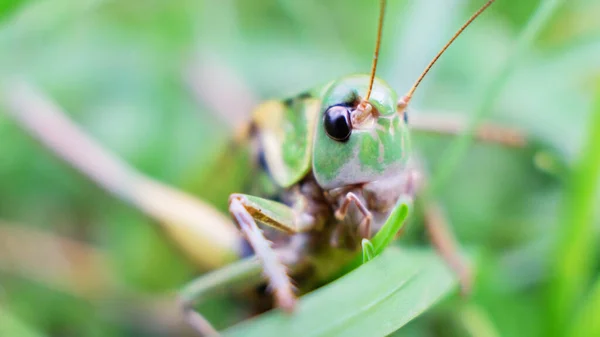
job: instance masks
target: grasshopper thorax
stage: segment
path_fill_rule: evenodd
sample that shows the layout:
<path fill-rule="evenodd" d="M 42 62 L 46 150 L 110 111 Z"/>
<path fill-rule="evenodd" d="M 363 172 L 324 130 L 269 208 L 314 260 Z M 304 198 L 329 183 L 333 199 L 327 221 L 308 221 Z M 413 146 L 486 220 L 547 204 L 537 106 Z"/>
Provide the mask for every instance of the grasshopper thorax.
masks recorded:
<path fill-rule="evenodd" d="M 409 143 L 407 127 L 397 109 L 397 94 L 383 80 L 375 79 L 366 114 L 360 106 L 364 94 L 369 86 L 369 75 L 354 75 L 333 82 L 325 89 L 320 110 L 320 119 L 317 121 L 313 151 L 313 173 L 320 186 L 326 190 L 344 186 L 366 183 L 396 174 L 404 167 L 408 154 Z"/>

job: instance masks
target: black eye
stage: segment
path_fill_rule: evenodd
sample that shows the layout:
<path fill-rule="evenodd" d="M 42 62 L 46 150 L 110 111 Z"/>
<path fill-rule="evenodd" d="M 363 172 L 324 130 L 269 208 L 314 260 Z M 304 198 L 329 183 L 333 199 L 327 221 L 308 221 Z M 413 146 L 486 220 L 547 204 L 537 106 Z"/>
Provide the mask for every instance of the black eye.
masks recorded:
<path fill-rule="evenodd" d="M 350 117 L 350 111 L 346 106 L 330 106 L 325 113 L 324 118 L 324 124 L 325 130 L 328 136 L 334 140 L 344 142 L 348 140 L 351 134 L 352 128 Z"/>

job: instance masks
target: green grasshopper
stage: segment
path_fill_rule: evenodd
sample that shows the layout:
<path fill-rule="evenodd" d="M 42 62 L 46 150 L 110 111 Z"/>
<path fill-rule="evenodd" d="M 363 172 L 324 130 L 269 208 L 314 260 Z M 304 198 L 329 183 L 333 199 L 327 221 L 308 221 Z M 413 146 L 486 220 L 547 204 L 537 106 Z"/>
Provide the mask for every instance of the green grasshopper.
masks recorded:
<path fill-rule="evenodd" d="M 293 310 L 297 294 L 303 294 L 336 277 L 353 265 L 362 247 L 364 261 L 370 260 L 397 232 L 387 225 L 416 199 L 423 205 L 425 225 L 434 246 L 457 274 L 464 292 L 470 288 L 470 269 L 460 255 L 440 209 L 425 193 L 426 175 L 415 155 L 410 154 L 409 130 L 453 134 L 460 132 L 460 125 L 416 115 L 408 121 L 407 107 L 416 89 L 436 61 L 452 43 L 494 0 L 490 0 L 465 23 L 429 64 L 406 95 L 399 99 L 389 85 L 375 77 L 386 1 L 381 0 L 375 54 L 370 74 L 349 76 L 283 101 L 267 101 L 256 108 L 249 123 L 241 129 L 235 143 L 238 147 L 250 148 L 254 162 L 251 195 L 233 193 L 229 199 L 229 210 L 238 229 L 227 218 L 211 207 L 182 192 L 168 187 L 136 171 L 97 144 L 68 120 L 57 105 L 25 83 L 16 82 L 7 89 L 7 111 L 27 130 L 53 151 L 105 189 L 159 221 L 165 231 L 192 260 L 204 268 L 222 267 L 195 280 L 180 293 L 185 317 L 194 328 L 204 335 L 214 335 L 218 332 L 193 308 L 199 300 L 218 291 L 255 288 L 264 283 L 264 275 L 274 296 L 276 306 L 289 311 Z M 523 135 L 510 129 L 487 125 L 478 128 L 473 135 L 480 140 L 518 147 L 525 145 Z M 295 292 L 290 275 L 299 287 Z M 368 240 L 377 233 L 372 243 Z"/>
<path fill-rule="evenodd" d="M 291 312 L 297 302 L 290 274 L 300 286 L 300 292 L 311 291 L 320 281 L 330 279 L 353 258 L 361 247 L 365 250 L 370 248 L 369 238 L 380 229 L 391 212 L 403 202 L 411 202 L 424 183 L 424 175 L 411 155 L 407 107 L 416 89 L 435 62 L 472 21 L 495 1 L 490 0 L 469 19 L 434 58 L 406 95 L 399 99 L 393 89 L 383 81 L 375 77 L 386 2 L 381 0 L 376 47 L 370 75 L 355 75 L 342 78 L 284 101 L 273 100 L 264 102 L 255 109 L 250 122 L 240 133 L 243 144 L 252 144 L 257 164 L 271 179 L 270 191 L 275 191 L 275 201 L 247 194 L 232 194 L 229 199 L 229 212 L 255 255 L 197 279 L 181 293 L 186 320 L 202 334 L 214 335 L 218 332 L 193 307 L 199 298 L 217 290 L 242 285 L 247 287 L 260 281 L 261 268 L 273 293 L 276 306 Z M 458 275 L 464 291 L 468 291 L 470 279 L 469 266 L 459 255 L 451 234 L 445 226 L 437 208 L 433 205 L 427 208 L 426 223 L 434 245 Z M 489 131 L 478 134 L 482 139 L 510 144 L 513 134 Z M 432 129 L 432 125 L 421 125 L 422 129 Z M 266 226 L 263 232 L 256 223 Z M 442 133 L 449 131 L 436 129 Z"/>

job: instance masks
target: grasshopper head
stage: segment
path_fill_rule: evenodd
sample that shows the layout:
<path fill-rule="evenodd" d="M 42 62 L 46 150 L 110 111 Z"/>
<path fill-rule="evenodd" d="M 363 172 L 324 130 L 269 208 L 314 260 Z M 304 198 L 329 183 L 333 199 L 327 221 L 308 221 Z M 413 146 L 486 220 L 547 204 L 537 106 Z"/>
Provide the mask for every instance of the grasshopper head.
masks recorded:
<path fill-rule="evenodd" d="M 367 104 L 360 95 L 366 92 L 369 86 L 369 75 L 355 75 L 333 82 L 325 91 L 321 105 L 320 116 L 316 126 L 313 154 L 313 172 L 320 186 L 326 189 L 369 182 L 395 174 L 404 167 L 408 154 L 409 143 L 407 127 L 401 115 L 397 111 L 397 95 L 386 83 L 378 79 L 374 81 L 372 92 Z"/>
<path fill-rule="evenodd" d="M 370 75 L 351 76 L 334 82 L 327 88 L 323 97 L 320 114 L 321 118 L 316 128 L 313 150 L 313 173 L 321 187 L 328 189 L 370 182 L 399 173 L 405 166 L 407 160 L 409 144 L 408 131 L 403 118 L 405 110 L 416 89 L 434 64 L 454 41 L 475 19 L 496 0 L 489 0 L 466 21 L 428 65 L 408 92 L 399 102 L 396 93 L 384 82 L 375 78 L 385 11 L 386 0 L 380 0 L 380 11 L 375 51 Z"/>

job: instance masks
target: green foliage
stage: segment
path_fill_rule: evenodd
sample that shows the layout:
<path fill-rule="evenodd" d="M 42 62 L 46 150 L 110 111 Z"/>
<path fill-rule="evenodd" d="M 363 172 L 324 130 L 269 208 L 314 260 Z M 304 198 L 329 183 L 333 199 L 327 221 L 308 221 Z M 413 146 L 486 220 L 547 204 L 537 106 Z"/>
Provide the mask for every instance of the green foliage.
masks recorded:
<path fill-rule="evenodd" d="M 402 228 L 409 213 L 409 205 L 405 201 L 401 201 L 391 214 L 384 225 L 377 234 L 373 237 L 372 242 L 374 256 L 381 254 L 386 247 L 392 242 Z"/>
<path fill-rule="evenodd" d="M 567 335 L 575 337 L 595 336 L 600 335 L 600 321 L 597 319 L 600 315 L 600 278 L 597 278 L 583 304 L 577 312 L 575 317 L 567 331 Z"/>
<path fill-rule="evenodd" d="M 409 206 L 402 200 L 392 212 L 385 223 L 373 238 L 372 240 L 363 239 L 361 244 L 363 252 L 362 260 L 364 264 L 382 253 L 387 246 L 397 237 L 397 235 L 402 228 L 409 213 Z"/>
<path fill-rule="evenodd" d="M 579 158 L 569 177 L 569 183 L 563 198 L 563 206 L 558 234 L 558 240 L 552 269 L 550 293 L 550 317 L 552 317 L 551 331 L 561 333 L 573 317 L 573 313 L 579 305 L 594 273 L 594 258 L 598 252 L 595 235 L 594 219 L 597 214 L 598 194 L 600 183 L 600 89 L 598 94 L 590 120 L 586 139 Z M 584 310 L 595 310 L 595 296 L 593 294 L 589 304 L 590 308 Z"/>
<path fill-rule="evenodd" d="M 363 239 L 361 243 L 362 249 L 362 254 L 363 252 L 362 259 L 363 263 L 365 263 L 371 260 L 376 256 L 375 253 L 373 244 L 367 239 Z"/>
<path fill-rule="evenodd" d="M 10 312 L 4 308 L 0 308 L 0 335 L 5 336 L 37 337 L 42 337 L 43 335 L 33 330 L 22 322 L 17 318 Z"/>
<path fill-rule="evenodd" d="M 415 247 L 427 246 L 419 210 L 413 208 L 399 244 L 408 248 L 391 247 L 377 257 L 388 241 L 378 244 L 380 234 L 372 240 L 372 260 L 343 278 L 303 297 L 296 317 L 274 311 L 229 330 L 233 336 L 294 327 L 296 333 L 338 332 L 347 327 L 363 335 L 387 334 L 402 326 L 397 335 L 454 337 L 476 332 L 506 337 L 546 336 L 555 324 L 574 336 L 598 336 L 598 292 L 597 214 L 598 144 L 598 113 L 592 117 L 591 103 L 599 94 L 588 91 L 600 71 L 600 7 L 596 0 L 498 0 L 446 53 L 416 93 L 410 115 L 429 111 L 457 113 L 474 124 L 480 116 L 525 130 L 536 146 L 522 151 L 470 143 L 465 135 L 456 144 L 443 137 L 414 134 L 411 144 L 422 153 L 426 166 L 441 176 L 434 194 L 443 206 L 461 244 L 477 251 L 476 281 L 472 297 L 465 300 L 451 296 L 441 305 L 434 305 L 455 283 L 433 254 Z M 0 82 L 18 75 L 34 82 L 60 104 L 79 125 L 102 144 L 146 174 L 203 197 L 224 210 L 228 193 L 246 191 L 248 170 L 226 145 L 232 133 L 207 103 L 195 97 L 186 82 L 196 62 L 214 70 L 225 65 L 245 83 L 256 100 L 287 97 L 347 74 L 368 72 L 371 60 L 377 10 L 372 0 L 126 1 L 11 0 L 0 3 Z M 178 287 L 200 273 L 148 218 L 109 196 L 48 151 L 7 117 L 0 107 L 0 220 L 11 222 L 10 228 L 24 228 L 75 240 L 96 251 L 101 259 L 89 261 L 74 253 L 65 255 L 52 241 L 32 247 L 29 241 L 0 235 L 0 336 L 172 336 L 186 333 L 171 302 Z M 378 74 L 402 94 L 452 33 L 483 0 L 389 1 Z M 233 299 L 218 298 L 204 305 L 206 315 L 223 324 L 253 312 Z M 224 105 L 243 97 L 218 76 L 209 75 L 217 103 Z M 552 153 L 564 165 L 551 176 L 536 169 L 533 159 L 544 162 L 544 153 Z M 95 277 L 99 269 L 111 282 Z M 207 63 L 208 55 L 223 63 Z M 246 117 L 251 106 L 236 116 Z"/>
<path fill-rule="evenodd" d="M 278 310 L 272 311 L 224 331 L 224 336 L 382 336 L 387 335 L 404 325 L 434 304 L 457 284 L 453 274 L 434 251 L 408 250 L 391 247 L 368 263 L 334 282 L 302 297 L 294 313 L 290 315 Z"/>

